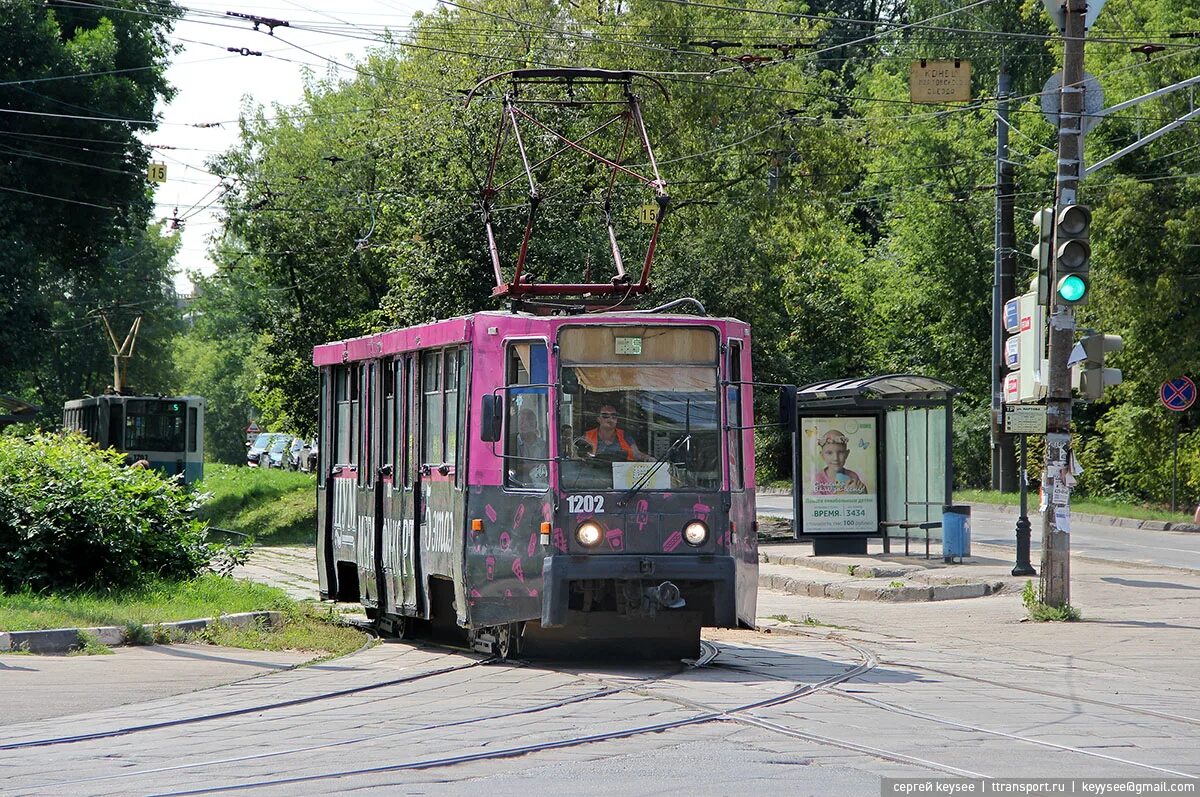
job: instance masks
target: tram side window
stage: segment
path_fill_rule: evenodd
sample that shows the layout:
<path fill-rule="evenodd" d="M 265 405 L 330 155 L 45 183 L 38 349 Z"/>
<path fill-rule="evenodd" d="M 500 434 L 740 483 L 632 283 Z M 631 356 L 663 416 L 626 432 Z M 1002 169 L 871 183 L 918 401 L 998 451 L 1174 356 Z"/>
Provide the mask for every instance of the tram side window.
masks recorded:
<path fill-rule="evenodd" d="M 442 441 L 442 391 L 441 386 L 442 352 L 427 352 L 422 356 L 422 437 L 421 462 L 427 464 L 439 464 L 444 463 Z"/>
<path fill-rule="evenodd" d="M 456 408 L 457 420 L 456 425 L 459 431 L 456 441 L 455 452 L 456 476 L 456 483 L 461 486 L 465 480 L 465 453 L 467 442 L 467 436 L 465 432 L 467 412 L 468 386 L 467 382 L 468 370 L 468 357 L 466 349 L 458 349 L 459 362 L 457 386 L 457 404 Z"/>
<path fill-rule="evenodd" d="M 401 445 L 403 452 L 403 472 L 404 486 L 409 488 L 413 485 L 417 460 L 417 443 L 418 429 L 416 421 L 417 417 L 418 399 L 416 389 L 417 373 L 414 354 L 405 357 L 404 367 L 403 400 L 405 423 L 397 425 L 402 434 Z"/>
<path fill-rule="evenodd" d="M 336 414 L 334 435 L 336 446 L 335 464 L 350 464 L 353 447 L 353 418 L 351 397 L 353 388 L 353 382 L 350 366 L 335 369 L 335 401 L 337 409 Z"/>
<path fill-rule="evenodd" d="M 727 418 L 728 431 L 727 436 L 728 456 L 730 476 L 730 488 L 736 490 L 744 489 L 744 457 L 743 444 L 744 438 L 742 406 L 742 345 L 741 341 L 730 341 L 728 353 L 728 384 L 726 388 Z"/>
<path fill-rule="evenodd" d="M 380 466 L 384 467 L 391 466 L 394 475 L 397 471 L 395 452 L 395 427 L 399 425 L 394 423 L 396 408 L 396 378 L 399 361 L 386 362 L 382 370 L 384 406 L 381 417 L 381 439 Z M 398 481 L 393 475 L 393 482 Z"/>
<path fill-rule="evenodd" d="M 318 469 L 318 485 L 323 487 L 323 481 L 328 470 L 329 451 L 328 453 L 329 437 L 326 426 L 330 423 L 329 415 L 329 368 L 323 368 L 320 372 L 320 383 L 318 399 L 318 413 L 317 446 L 319 462 Z"/>
<path fill-rule="evenodd" d="M 458 464 L 458 427 L 459 423 L 458 404 L 460 369 L 460 349 L 450 349 L 445 352 L 445 356 L 443 373 L 444 377 L 444 394 L 443 411 L 445 434 L 445 461 Z"/>
<path fill-rule="evenodd" d="M 544 489 L 548 486 L 548 388 L 532 386 L 548 384 L 547 351 L 546 344 L 541 342 L 519 342 L 509 345 L 506 357 L 507 418 L 505 440 L 505 484 L 510 487 Z"/>
<path fill-rule="evenodd" d="M 194 407 L 188 407 L 188 420 L 187 424 L 188 434 L 188 452 L 194 453 L 197 451 L 198 435 L 198 409 Z"/>
<path fill-rule="evenodd" d="M 370 363 L 359 368 L 360 378 L 359 382 L 360 388 L 359 400 L 356 406 L 352 403 L 352 411 L 357 410 L 357 421 L 355 425 L 357 440 L 357 454 L 356 463 L 360 465 L 358 472 L 358 482 L 369 487 L 374 481 L 373 437 L 372 430 L 376 385 L 376 364 Z"/>

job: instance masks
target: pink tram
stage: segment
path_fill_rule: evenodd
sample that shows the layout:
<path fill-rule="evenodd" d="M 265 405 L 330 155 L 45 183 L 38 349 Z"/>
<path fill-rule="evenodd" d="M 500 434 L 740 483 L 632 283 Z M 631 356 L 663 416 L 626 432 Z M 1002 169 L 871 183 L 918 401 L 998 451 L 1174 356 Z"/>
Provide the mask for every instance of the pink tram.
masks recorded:
<path fill-rule="evenodd" d="M 758 571 L 749 326 L 733 319 L 662 313 L 660 309 L 563 316 L 490 311 L 318 346 L 313 356 L 320 373 L 318 565 L 322 597 L 361 603 L 384 631 L 402 634 L 415 623 L 465 631 L 474 648 L 503 657 L 521 648 L 589 640 L 614 640 L 632 653 L 695 655 L 703 626 L 731 627 L 754 622 Z"/>

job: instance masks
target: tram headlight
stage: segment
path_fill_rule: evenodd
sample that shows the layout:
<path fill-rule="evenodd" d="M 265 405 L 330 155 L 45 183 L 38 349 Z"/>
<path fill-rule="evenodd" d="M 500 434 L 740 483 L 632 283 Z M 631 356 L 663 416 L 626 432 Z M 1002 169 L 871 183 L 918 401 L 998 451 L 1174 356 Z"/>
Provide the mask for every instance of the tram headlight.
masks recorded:
<path fill-rule="evenodd" d="M 578 542 L 584 547 L 591 548 L 598 546 L 603 539 L 604 535 L 600 524 L 592 520 L 588 520 L 583 522 L 576 528 L 575 535 Z"/>
<path fill-rule="evenodd" d="M 698 520 L 694 520 L 685 525 L 683 532 L 683 538 L 689 544 L 697 547 L 705 543 L 708 538 L 709 530 L 707 526 L 703 521 Z"/>

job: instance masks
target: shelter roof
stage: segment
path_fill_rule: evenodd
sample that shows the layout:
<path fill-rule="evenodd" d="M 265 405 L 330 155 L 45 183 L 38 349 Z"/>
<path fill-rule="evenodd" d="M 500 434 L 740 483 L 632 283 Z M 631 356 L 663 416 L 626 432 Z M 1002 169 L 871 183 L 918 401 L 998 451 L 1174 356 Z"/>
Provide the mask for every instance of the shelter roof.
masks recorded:
<path fill-rule="evenodd" d="M 0 394 L 0 428 L 11 424 L 30 421 L 34 420 L 40 408 L 13 396 Z"/>
<path fill-rule="evenodd" d="M 798 402 L 803 403 L 825 400 L 851 400 L 857 403 L 874 402 L 886 402 L 903 403 L 917 401 L 943 401 L 958 393 L 962 389 L 936 378 L 912 374 L 890 374 L 861 378 L 834 380 L 814 383 L 798 388 L 796 396 Z"/>

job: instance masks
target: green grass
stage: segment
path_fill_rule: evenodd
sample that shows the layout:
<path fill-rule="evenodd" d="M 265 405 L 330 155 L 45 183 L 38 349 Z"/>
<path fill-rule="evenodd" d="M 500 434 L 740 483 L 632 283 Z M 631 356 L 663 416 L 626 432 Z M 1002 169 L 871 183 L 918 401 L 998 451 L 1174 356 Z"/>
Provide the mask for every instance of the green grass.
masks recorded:
<path fill-rule="evenodd" d="M 206 477 L 197 489 L 210 495 L 198 514 L 212 526 L 227 529 L 247 535 L 257 544 L 266 545 L 315 544 L 316 526 L 316 500 L 315 477 L 306 473 L 206 463 Z"/>
<path fill-rule="evenodd" d="M 1079 621 L 1082 615 L 1078 609 L 1068 604 L 1061 606 L 1053 606 L 1043 603 L 1040 588 L 1034 586 L 1032 580 L 1027 580 L 1022 592 L 1022 601 L 1028 613 L 1029 618 L 1036 622 L 1072 622 Z"/>
<path fill-rule="evenodd" d="M 330 657 L 346 655 L 357 650 L 369 641 L 368 634 L 341 621 L 331 608 L 323 610 L 310 603 L 297 603 L 285 612 L 282 627 L 272 629 L 259 625 L 236 627 L 215 623 L 199 634 L 199 639 L 214 645 L 271 651 L 298 650 L 321 652 Z"/>
<path fill-rule="evenodd" d="M 289 608 L 293 603 L 281 589 L 209 574 L 190 581 L 158 583 L 143 589 L 106 593 L 85 593 L 65 595 L 41 595 L 30 593 L 0 594 L 0 630 L 9 631 L 37 630 L 72 627 L 120 626 L 203 618 L 223 614 L 263 610 L 280 610 Z"/>
<path fill-rule="evenodd" d="M 1181 512 L 1171 513 L 1168 509 L 1161 506 L 1145 504 L 1131 504 L 1104 498 L 1077 498 L 1073 497 L 1071 503 L 1072 512 L 1077 513 L 1103 515 L 1144 520 L 1157 520 L 1173 522 L 1191 522 L 1192 514 Z M 1003 493 L 996 491 L 965 489 L 955 491 L 955 500 L 960 501 L 1018 506 L 1019 496 L 1015 493 Z M 1037 489 L 1033 486 L 1029 495 L 1029 511 L 1034 514 L 1037 510 L 1038 496 Z"/>
<path fill-rule="evenodd" d="M 81 630 L 78 634 L 78 646 L 67 655 L 73 656 L 108 655 L 112 655 L 113 651 L 107 646 L 101 643 L 94 635 Z"/>
<path fill-rule="evenodd" d="M 126 626 L 129 644 L 151 644 L 185 640 L 182 635 L 165 629 L 144 629 L 142 625 L 252 611 L 273 610 L 282 612 L 283 622 L 277 629 L 258 625 L 235 627 L 214 623 L 193 638 L 210 644 L 260 650 L 291 650 L 312 651 L 324 657 L 345 655 L 358 649 L 369 640 L 367 634 L 342 622 L 332 609 L 322 609 L 310 603 L 293 601 L 278 588 L 209 574 L 188 582 L 163 582 L 146 589 L 106 594 L 46 595 L 0 593 L 0 631 L 15 631 L 70 627 Z M 77 655 L 100 655 L 111 651 L 90 635 L 81 632 Z"/>

